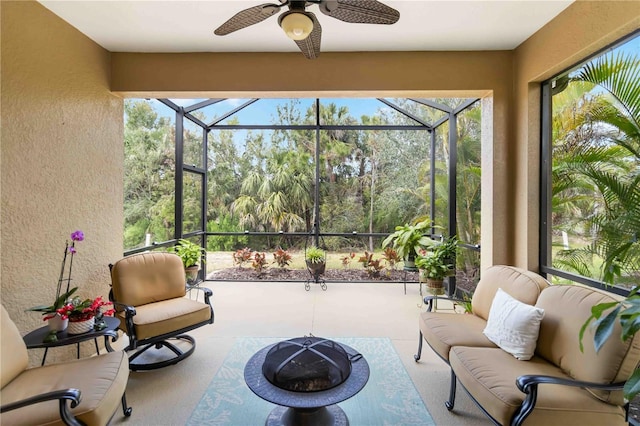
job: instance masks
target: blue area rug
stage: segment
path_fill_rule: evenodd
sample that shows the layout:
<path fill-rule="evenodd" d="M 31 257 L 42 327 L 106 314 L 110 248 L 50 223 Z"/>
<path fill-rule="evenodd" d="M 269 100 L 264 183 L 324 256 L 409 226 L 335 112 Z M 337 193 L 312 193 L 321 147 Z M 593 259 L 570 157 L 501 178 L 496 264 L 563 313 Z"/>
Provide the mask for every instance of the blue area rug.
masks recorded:
<path fill-rule="evenodd" d="M 355 426 L 394 425 L 435 425 L 389 339 L 385 338 L 339 338 L 335 341 L 350 346 L 360 352 L 368 362 L 371 371 L 369 380 L 363 390 L 353 397 L 339 404 L 349 418 L 350 425 Z M 254 353 L 266 346 L 285 339 L 263 338 L 239 338 L 229 353 L 188 420 L 187 425 L 200 425 L 251 426 L 264 425 L 268 415 L 276 406 L 259 398 L 246 385 L 244 379 L 244 366 Z"/>

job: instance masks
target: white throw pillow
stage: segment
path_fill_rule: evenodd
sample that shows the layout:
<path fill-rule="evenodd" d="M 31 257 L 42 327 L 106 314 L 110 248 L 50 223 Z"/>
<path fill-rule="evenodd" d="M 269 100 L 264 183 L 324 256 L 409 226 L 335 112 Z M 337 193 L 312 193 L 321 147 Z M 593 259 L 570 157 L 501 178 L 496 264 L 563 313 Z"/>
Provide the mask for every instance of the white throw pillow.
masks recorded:
<path fill-rule="evenodd" d="M 536 346 L 540 323 L 544 315 L 544 310 L 518 301 L 499 287 L 492 302 L 486 327 L 483 332 L 487 338 L 504 350 L 520 360 L 529 360 L 533 356 Z"/>

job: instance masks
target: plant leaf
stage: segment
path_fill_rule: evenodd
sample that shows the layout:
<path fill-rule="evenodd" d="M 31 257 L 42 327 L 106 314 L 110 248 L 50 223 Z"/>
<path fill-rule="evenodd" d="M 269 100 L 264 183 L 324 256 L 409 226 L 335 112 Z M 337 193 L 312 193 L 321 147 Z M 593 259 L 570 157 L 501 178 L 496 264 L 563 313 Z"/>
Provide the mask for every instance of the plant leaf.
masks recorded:
<path fill-rule="evenodd" d="M 640 391 L 640 369 L 636 369 L 628 380 L 625 384 L 623 390 L 625 398 L 630 401 L 634 399 L 634 398 Z"/>
<path fill-rule="evenodd" d="M 592 314 L 596 319 L 600 318 L 603 312 L 619 304 L 619 302 L 609 302 L 607 303 L 603 303 L 596 305 L 594 305 L 591 309 Z"/>
<path fill-rule="evenodd" d="M 594 345 L 597 353 L 605 343 L 612 333 L 617 319 L 618 314 L 621 310 L 621 306 L 619 306 L 613 310 L 604 317 L 597 321 L 597 326 L 595 331 L 594 340 Z"/>
<path fill-rule="evenodd" d="M 579 332 L 579 344 L 581 353 L 585 352 L 584 351 L 583 340 L 584 334 L 588 326 L 591 322 L 594 318 L 595 319 L 593 315 L 591 315 L 585 322 L 582 326 Z"/>

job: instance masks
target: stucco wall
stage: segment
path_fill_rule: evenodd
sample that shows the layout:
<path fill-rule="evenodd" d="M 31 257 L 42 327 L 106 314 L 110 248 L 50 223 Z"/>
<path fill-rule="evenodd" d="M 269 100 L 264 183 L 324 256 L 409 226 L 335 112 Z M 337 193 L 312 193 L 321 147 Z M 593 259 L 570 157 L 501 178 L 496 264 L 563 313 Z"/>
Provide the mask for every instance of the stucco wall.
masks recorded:
<path fill-rule="evenodd" d="M 515 264 L 531 270 L 538 269 L 539 213 L 539 198 L 540 128 L 541 82 L 548 79 L 590 56 L 614 42 L 640 28 L 640 1 L 578 1 L 565 10 L 555 19 L 517 48 L 515 52 L 515 97 L 514 108 L 516 113 L 515 140 L 513 155 L 513 177 L 515 193 L 513 197 L 515 212 Z"/>
<path fill-rule="evenodd" d="M 36 2 L 1 2 L 1 9 L 1 194 L 1 300 L 22 333 L 43 325 L 38 313 L 24 312 L 27 307 L 53 302 L 66 239 L 77 229 L 83 230 L 87 239 L 79 244 L 73 267 L 73 284 L 80 287 L 78 294 L 86 297 L 107 296 L 109 288 L 108 264 L 122 256 L 123 199 L 123 100 L 109 92 L 110 70 L 110 54 Z M 66 356 L 63 348 L 50 351 L 49 357 Z M 31 351 L 32 361 L 41 359 L 42 351 Z"/>

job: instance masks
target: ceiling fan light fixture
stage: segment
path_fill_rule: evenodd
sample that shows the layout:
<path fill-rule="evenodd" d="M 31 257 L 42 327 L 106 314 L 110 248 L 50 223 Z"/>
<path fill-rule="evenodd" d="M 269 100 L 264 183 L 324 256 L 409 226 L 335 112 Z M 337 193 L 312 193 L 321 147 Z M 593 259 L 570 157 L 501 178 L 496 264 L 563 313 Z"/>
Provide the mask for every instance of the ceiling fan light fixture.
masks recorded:
<path fill-rule="evenodd" d="M 289 38 L 293 40 L 305 40 L 313 30 L 313 21 L 305 13 L 292 11 L 282 15 L 279 24 Z"/>

